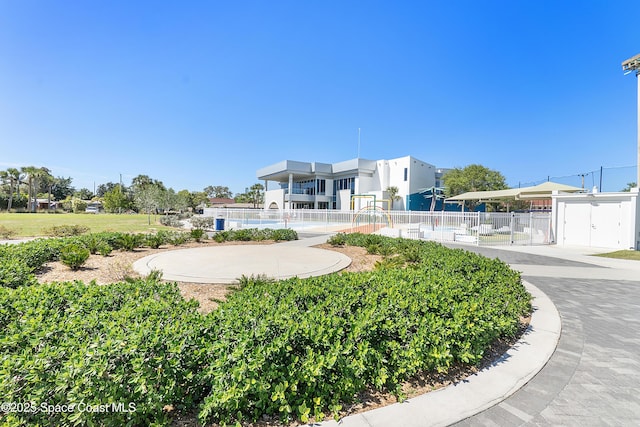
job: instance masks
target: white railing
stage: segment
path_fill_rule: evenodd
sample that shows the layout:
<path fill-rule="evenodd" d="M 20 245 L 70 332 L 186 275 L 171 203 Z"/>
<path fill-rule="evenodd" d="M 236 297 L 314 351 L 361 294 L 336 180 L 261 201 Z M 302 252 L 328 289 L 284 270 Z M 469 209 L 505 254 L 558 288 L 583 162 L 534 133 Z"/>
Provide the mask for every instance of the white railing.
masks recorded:
<path fill-rule="evenodd" d="M 298 231 L 323 232 L 375 231 L 383 229 L 382 233 L 408 238 L 415 238 L 445 242 L 458 242 L 479 245 L 528 245 L 553 243 L 553 235 L 551 227 L 551 213 L 505 213 L 397 211 L 355 212 L 351 211 L 300 209 L 287 211 L 254 209 L 215 208 L 206 208 L 205 215 L 225 219 L 226 228 L 291 228 Z"/>

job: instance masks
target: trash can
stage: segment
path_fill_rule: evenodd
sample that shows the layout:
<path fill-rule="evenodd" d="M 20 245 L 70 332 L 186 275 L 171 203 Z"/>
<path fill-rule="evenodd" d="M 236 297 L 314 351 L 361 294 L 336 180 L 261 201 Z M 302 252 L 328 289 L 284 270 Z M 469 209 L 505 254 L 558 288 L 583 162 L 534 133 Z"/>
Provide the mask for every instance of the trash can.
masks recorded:
<path fill-rule="evenodd" d="M 223 218 L 216 218 L 215 223 L 215 230 L 218 231 L 224 231 L 224 227 L 225 219 Z"/>

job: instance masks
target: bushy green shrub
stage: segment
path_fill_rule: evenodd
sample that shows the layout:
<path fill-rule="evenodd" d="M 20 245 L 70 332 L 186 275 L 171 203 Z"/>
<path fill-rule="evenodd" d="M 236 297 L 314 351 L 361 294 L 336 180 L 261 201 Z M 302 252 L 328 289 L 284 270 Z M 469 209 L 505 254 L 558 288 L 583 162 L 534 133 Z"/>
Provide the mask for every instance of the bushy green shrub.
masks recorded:
<path fill-rule="evenodd" d="M 260 241 L 265 240 L 284 241 L 297 240 L 298 236 L 296 231 L 289 229 L 263 229 L 251 228 L 247 229 L 229 230 L 217 232 L 213 238 L 216 242 L 221 243 L 227 241 Z"/>
<path fill-rule="evenodd" d="M 117 240 L 117 247 L 124 250 L 128 251 L 132 251 L 137 248 L 142 246 L 145 238 L 145 236 L 141 234 L 129 233 L 121 233 Z"/>
<path fill-rule="evenodd" d="M 98 247 L 98 253 L 103 256 L 105 256 L 105 257 L 110 255 L 113 249 L 109 244 L 105 242 Z"/>
<path fill-rule="evenodd" d="M 164 215 L 159 218 L 159 222 L 163 225 L 176 228 L 179 228 L 183 225 L 177 215 Z"/>
<path fill-rule="evenodd" d="M 177 411 L 191 411 L 207 390 L 202 386 L 200 372 L 207 356 L 203 335 L 209 331 L 204 317 L 197 312 L 197 303 L 184 301 L 175 285 L 162 284 L 152 280 L 101 286 L 86 285 L 81 282 L 45 284 L 14 289 L 0 288 L 0 394 L 7 401 L 50 405 L 89 404 L 123 404 L 126 411 L 88 412 L 27 412 L 2 414 L 2 425 L 56 425 L 61 426 L 84 425 L 116 426 L 131 425 L 169 425 L 170 417 L 166 407 L 173 407 Z"/>
<path fill-rule="evenodd" d="M 174 246 L 178 246 L 186 243 L 190 241 L 191 237 L 191 236 L 190 232 L 173 232 L 168 235 L 168 243 L 170 243 L 174 245 Z"/>
<path fill-rule="evenodd" d="M 345 245 L 346 241 L 345 234 L 343 233 L 339 233 L 330 237 L 327 242 L 328 243 L 332 246 L 336 247 L 343 246 Z"/>
<path fill-rule="evenodd" d="M 150 248 L 155 249 L 159 248 L 162 245 L 167 243 L 169 239 L 169 233 L 162 231 L 158 231 L 160 232 L 145 235 L 144 240 L 144 244 Z"/>
<path fill-rule="evenodd" d="M 77 270 L 86 262 L 90 255 L 90 250 L 86 248 L 76 244 L 68 244 L 70 245 L 63 247 L 60 253 L 60 260 L 63 264 L 67 266 L 73 270 Z"/>
<path fill-rule="evenodd" d="M 53 226 L 48 229 L 43 230 L 46 235 L 56 237 L 60 237 L 77 236 L 85 233 L 90 230 L 88 227 L 79 225 L 60 225 L 56 226 Z"/>
<path fill-rule="evenodd" d="M 192 227 L 194 228 L 206 230 L 214 230 L 215 219 L 214 217 L 194 216 L 190 220 Z"/>
<path fill-rule="evenodd" d="M 99 250 L 99 248 L 106 244 L 106 241 L 99 236 L 101 235 L 95 234 L 87 234 L 89 235 L 82 236 L 79 240 L 80 243 L 89 250 L 91 254 L 96 254 Z"/>
<path fill-rule="evenodd" d="M 296 231 L 291 229 L 265 229 L 266 232 L 268 232 L 267 239 L 277 241 L 287 241 L 298 240 L 298 236 Z"/>
<path fill-rule="evenodd" d="M 203 238 L 204 237 L 206 238 L 205 230 L 196 228 L 197 229 L 192 229 L 190 232 L 190 237 L 197 242 L 200 242 Z"/>
<path fill-rule="evenodd" d="M 373 237 L 346 236 L 347 241 L 355 241 L 363 245 L 397 249 L 396 255 L 386 258 L 387 266 L 372 272 L 338 274 L 306 279 L 292 279 L 276 282 L 244 277 L 242 286 L 210 316 L 216 320 L 210 336 L 213 343 L 211 351 L 212 362 L 205 374 L 211 391 L 205 400 L 200 413 L 201 422 L 230 422 L 256 419 L 264 414 L 279 415 L 285 422 L 293 418 L 305 422 L 312 416 L 320 420 L 326 412 L 334 413 L 358 393 L 368 388 L 388 390 L 400 395 L 401 383 L 421 371 L 446 371 L 454 362 L 476 364 L 495 338 L 516 334 L 520 316 L 530 312 L 530 297 L 521 284 L 519 274 L 501 262 L 458 250 L 451 250 L 434 243 Z M 420 251 L 419 261 L 404 267 L 406 250 Z"/>
<path fill-rule="evenodd" d="M 37 283 L 36 277 L 33 273 L 33 269 L 24 262 L 18 259 L 8 257 L 0 259 L 0 287 L 17 288 L 21 286 L 25 286 Z"/>

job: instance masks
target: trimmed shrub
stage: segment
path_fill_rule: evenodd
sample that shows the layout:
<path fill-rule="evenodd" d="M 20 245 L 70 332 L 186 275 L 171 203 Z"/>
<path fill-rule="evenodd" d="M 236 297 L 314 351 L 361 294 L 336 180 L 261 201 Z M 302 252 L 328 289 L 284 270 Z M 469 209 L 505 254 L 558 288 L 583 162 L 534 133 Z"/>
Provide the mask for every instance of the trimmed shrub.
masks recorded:
<path fill-rule="evenodd" d="M 340 247 L 344 246 L 346 242 L 346 238 L 344 233 L 339 233 L 332 236 L 328 239 L 327 243 L 334 247 Z"/>
<path fill-rule="evenodd" d="M 0 287 L 17 288 L 23 286 L 32 285 L 37 283 L 36 277 L 33 273 L 33 269 L 24 262 L 14 258 L 5 258 L 0 261 Z"/>
<path fill-rule="evenodd" d="M 168 233 L 164 232 L 160 232 L 153 234 L 148 234 L 144 236 L 144 243 L 148 248 L 156 249 L 167 242 L 168 238 Z"/>
<path fill-rule="evenodd" d="M 52 405 L 87 404 L 123 404 L 122 410 L 61 412 L 11 413 L 2 415 L 2 425 L 54 425 L 63 426 L 80 425 L 113 426 L 136 425 L 169 425 L 171 416 L 167 408 L 172 407 L 177 411 L 192 411 L 206 391 L 200 382 L 200 373 L 207 355 L 202 336 L 210 331 L 203 316 L 197 312 L 197 303 L 184 301 L 175 285 L 164 284 L 151 280 L 101 286 L 87 285 L 80 282 L 45 284 L 14 289 L 0 288 L 0 361 L 0 396 L 9 401 Z"/>
<path fill-rule="evenodd" d="M 91 254 L 95 254 L 100 250 L 98 249 L 107 242 L 97 234 L 89 234 L 81 237 L 79 241 L 89 250 Z"/>
<path fill-rule="evenodd" d="M 190 237 L 197 242 L 199 242 L 204 238 L 202 237 L 206 238 L 206 235 L 204 230 L 202 229 L 192 229 L 190 232 Z"/>
<path fill-rule="evenodd" d="M 191 235 L 190 232 L 174 232 L 168 235 L 168 243 L 170 243 L 174 245 L 174 246 L 178 246 L 187 243 L 191 239 Z"/>
<path fill-rule="evenodd" d="M 190 220 L 192 227 L 197 229 L 210 230 L 214 230 L 215 218 L 213 217 L 193 216 Z"/>
<path fill-rule="evenodd" d="M 90 250 L 84 247 L 74 244 L 70 244 L 62 249 L 60 253 L 60 260 L 63 264 L 67 266 L 73 270 L 77 270 L 86 262 L 90 255 Z"/>
<path fill-rule="evenodd" d="M 145 238 L 145 236 L 141 234 L 125 233 L 121 233 L 117 239 L 117 247 L 124 250 L 128 251 L 132 251 L 137 248 L 142 246 Z"/>
<path fill-rule="evenodd" d="M 450 250 L 435 243 L 363 236 L 345 237 L 348 243 L 355 241 L 367 246 L 374 245 L 390 253 L 395 248 L 395 256 L 386 258 L 384 267 L 371 272 L 334 274 L 306 279 L 291 279 L 275 282 L 258 278 L 242 277 L 240 289 L 234 293 L 211 314 L 215 325 L 211 333 L 211 364 L 205 372 L 206 381 L 211 390 L 201 408 L 200 419 L 203 424 L 211 422 L 230 423 L 258 419 L 266 414 L 279 416 L 284 423 L 296 418 L 305 423 L 312 417 L 318 422 L 329 413 L 334 415 L 360 392 L 367 389 L 390 391 L 402 398 L 400 387 L 404 381 L 421 372 L 445 372 L 454 363 L 476 364 L 496 338 L 515 335 L 520 316 L 531 312 L 530 297 L 521 284 L 519 275 L 503 263 L 459 250 Z M 420 251 L 420 261 L 404 267 L 404 251 Z"/>
<path fill-rule="evenodd" d="M 159 218 L 159 220 L 160 224 L 171 227 L 178 228 L 182 227 L 182 223 L 178 217 L 179 216 L 173 215 L 164 215 Z"/>
<path fill-rule="evenodd" d="M 103 243 L 98 247 L 98 252 L 101 256 L 105 256 L 105 257 L 110 255 L 113 249 L 107 242 Z"/>

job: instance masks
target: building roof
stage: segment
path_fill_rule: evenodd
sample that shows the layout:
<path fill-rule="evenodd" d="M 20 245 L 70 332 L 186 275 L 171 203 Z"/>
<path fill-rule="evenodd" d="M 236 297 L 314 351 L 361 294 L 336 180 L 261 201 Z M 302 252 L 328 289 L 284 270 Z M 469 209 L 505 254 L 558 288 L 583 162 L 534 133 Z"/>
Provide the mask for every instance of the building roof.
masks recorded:
<path fill-rule="evenodd" d="M 307 178 L 312 178 L 323 175 L 329 177 L 336 174 L 361 173 L 372 174 L 376 168 L 376 161 L 359 158 L 331 164 L 316 162 L 304 162 L 287 160 L 259 169 L 256 174 L 259 180 L 275 181 L 280 182 L 287 182 L 291 173 L 296 180 Z"/>

